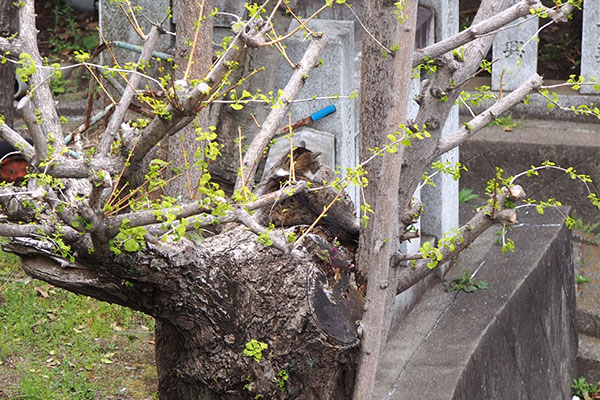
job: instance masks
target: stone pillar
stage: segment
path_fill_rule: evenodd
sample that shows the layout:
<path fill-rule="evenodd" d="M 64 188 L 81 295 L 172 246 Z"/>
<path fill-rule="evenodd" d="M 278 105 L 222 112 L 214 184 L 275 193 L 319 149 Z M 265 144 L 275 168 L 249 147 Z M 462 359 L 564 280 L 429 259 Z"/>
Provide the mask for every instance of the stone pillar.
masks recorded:
<path fill-rule="evenodd" d="M 507 91 L 515 90 L 522 82 L 537 72 L 537 64 L 538 42 L 535 36 L 538 29 L 538 17 L 529 16 L 520 18 L 512 23 L 511 28 L 502 30 L 498 32 L 493 45 L 493 60 L 499 59 L 492 66 L 492 90 L 499 91 L 502 85 L 502 90 Z M 513 0 L 512 4 L 517 3 L 519 0 Z"/>
<path fill-rule="evenodd" d="M 593 77 L 600 81 L 600 42 L 598 39 L 600 36 L 600 2 L 592 0 L 584 0 L 583 7 L 583 24 L 581 55 L 581 75 L 587 80 Z M 600 91 L 595 89 L 591 86 L 581 86 L 580 93 L 585 94 L 600 93 Z"/>
<path fill-rule="evenodd" d="M 422 234 L 439 238 L 445 233 L 450 231 L 458 226 L 458 182 L 448 175 L 440 173 L 433 178 L 436 187 L 426 186 L 422 191 L 421 196 L 425 211 L 421 219 L 421 230 Z M 458 33 L 458 1 L 452 0 L 427 0 L 420 3 L 433 9 L 435 13 L 435 28 L 436 36 L 435 41 L 440 41 Z M 458 129 L 458 106 L 454 106 L 448 116 L 442 132 L 442 137 L 449 135 Z M 455 163 L 459 160 L 458 147 L 440 156 L 441 161 Z M 445 270 L 440 267 L 441 272 Z"/>

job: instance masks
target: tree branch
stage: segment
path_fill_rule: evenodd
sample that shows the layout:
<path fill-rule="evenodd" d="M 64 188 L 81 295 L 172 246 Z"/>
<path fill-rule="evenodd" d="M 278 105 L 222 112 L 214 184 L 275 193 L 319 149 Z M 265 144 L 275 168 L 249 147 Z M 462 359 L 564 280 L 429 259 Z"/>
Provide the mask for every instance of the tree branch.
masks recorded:
<path fill-rule="evenodd" d="M 482 36 L 494 33 L 499 29 L 511 22 L 521 17 L 529 15 L 533 4 L 539 3 L 539 0 L 523 0 L 518 3 L 492 17 L 475 24 L 457 34 L 414 52 L 412 64 L 413 68 L 425 62 L 425 59 L 432 59 L 470 42 Z"/>
<path fill-rule="evenodd" d="M 20 100 L 17 106 L 17 109 L 21 114 L 31 135 L 38 160 L 47 160 L 49 153 L 47 135 L 43 131 L 33 106 L 30 96 L 27 95 Z"/>
<path fill-rule="evenodd" d="M 239 217 L 238 212 L 242 210 L 252 211 L 272 204 L 278 201 L 282 201 L 295 195 L 306 191 L 306 182 L 302 181 L 293 186 L 281 189 L 277 191 L 262 196 L 256 200 L 247 204 L 226 212 L 224 216 L 216 217 L 210 214 L 205 208 L 201 208 L 197 202 L 190 202 L 181 206 L 158 210 L 154 210 L 135 212 L 118 215 L 107 220 L 107 225 L 114 227 L 108 232 L 111 237 L 116 235 L 124 220 L 126 219 L 130 221 L 128 225 L 130 227 L 144 226 L 156 224 L 161 222 L 157 215 L 175 214 L 182 219 L 196 215 L 201 215 L 201 219 L 197 218 L 192 218 L 187 221 L 192 223 L 189 229 L 193 229 L 194 225 L 201 227 L 213 225 L 216 223 L 243 222 Z M 156 229 L 152 233 L 157 234 Z"/>
<path fill-rule="evenodd" d="M 0 37 L 0 51 L 13 53 L 17 53 L 21 46 L 21 41 L 17 38 L 10 39 L 10 40 L 4 37 Z"/>
<path fill-rule="evenodd" d="M 538 88 L 542 85 L 543 81 L 542 77 L 537 74 L 533 74 L 529 79 L 508 95 L 498 101 L 491 107 L 460 127 L 458 131 L 439 140 L 437 147 L 430 160 L 433 160 L 442 154 L 460 145 L 476 132 L 485 127 L 496 118 L 523 100 L 528 93 Z"/>
<path fill-rule="evenodd" d="M 468 223 L 459 228 L 454 243 L 455 247 L 452 251 L 449 247 L 442 246 L 439 249 L 442 255 L 442 259 L 438 263 L 439 266 L 457 255 L 468 246 L 492 225 L 497 224 L 511 225 L 517 222 L 516 210 L 506 208 L 505 201 L 508 199 L 514 202 L 521 200 L 525 198 L 525 193 L 521 186 L 515 184 L 513 187 L 504 189 L 503 193 L 499 194 L 495 203 L 501 209 L 493 211 L 493 207 L 488 205 L 483 209 L 477 212 Z M 434 270 L 426 265 L 431 259 L 423 259 L 419 260 L 414 267 L 407 267 L 401 272 L 397 282 L 396 293 L 400 294 L 422 280 Z M 393 257 L 396 263 L 403 260 L 417 259 L 416 255 L 403 255 Z"/>
<path fill-rule="evenodd" d="M 211 92 L 221 81 L 233 62 L 237 60 L 245 46 L 241 39 L 241 32 L 238 32 L 225 53 L 219 59 L 204 79 L 204 83 L 199 84 L 195 87 L 186 95 L 181 103 L 182 110 L 178 110 L 171 104 L 166 108 L 166 112 L 170 114 L 174 114 L 172 118 L 168 120 L 157 116 L 151 121 L 149 125 L 140 132 L 127 143 L 128 151 L 135 145 L 136 152 L 132 156 L 130 161 L 132 165 L 126 177 L 131 177 L 132 172 L 139 170 L 143 170 L 142 163 L 143 159 L 154 146 L 164 138 L 173 134 L 183 127 L 190 123 L 195 117 L 195 112 L 205 105 L 202 103 L 209 98 Z"/>
<path fill-rule="evenodd" d="M 0 236 L 7 237 L 31 237 L 41 234 L 50 235 L 55 233 L 55 227 L 47 225 L 28 224 L 26 225 L 19 224 L 1 223 L 0 226 Z"/>
<path fill-rule="evenodd" d="M 46 78 L 40 67 L 43 65 L 43 60 L 39 52 L 37 45 L 37 35 L 34 5 L 34 0 L 25 0 L 23 5 L 19 9 L 19 38 L 21 45 L 16 49 L 15 54 L 29 54 L 37 70 L 29 79 L 30 91 L 35 91 L 35 96 L 32 97 L 32 109 L 39 110 L 39 115 L 41 130 L 48 136 L 52 137 L 53 144 L 52 145 L 59 155 L 65 147 L 62 128 L 51 92 Z"/>
<path fill-rule="evenodd" d="M 27 160 L 27 161 L 31 162 L 36 154 L 35 149 L 17 132 L 12 129 L 7 125 L 1 122 L 0 127 L 0 136 L 5 140 L 11 144 L 15 149 L 19 149 L 23 154 Z"/>
<path fill-rule="evenodd" d="M 541 7 L 545 8 L 549 16 L 554 22 L 559 23 L 563 23 L 568 21 L 568 17 L 573 11 L 575 7 L 574 4 L 566 3 L 561 6 L 559 10 L 554 10 L 556 9 L 546 7 L 542 5 L 540 0 L 537 0 L 536 3 L 538 3 L 538 8 Z M 578 3 L 581 4 L 581 1 Z"/>
<path fill-rule="evenodd" d="M 124 117 L 132 101 L 141 80 L 141 74 L 133 74 L 130 78 L 126 89 L 109 121 L 98 146 L 98 156 L 103 157 L 108 156 L 112 142 L 114 141 Z M 144 68 L 152 57 L 152 53 L 157 44 L 160 34 L 157 27 L 153 26 L 148 36 L 143 45 L 141 54 L 138 61 L 138 68 Z"/>
<path fill-rule="evenodd" d="M 368 268 L 367 294 L 365 301 L 365 311 L 362 318 L 363 337 L 361 343 L 353 400 L 372 399 L 376 373 L 381 352 L 388 333 L 391 319 L 390 310 L 395 294 L 394 288 L 390 286 L 390 280 L 394 280 L 395 274 L 390 265 L 392 256 L 397 252 L 399 244 L 398 225 L 399 204 L 397 195 L 400 183 L 400 175 L 403 170 L 405 147 L 401 145 L 397 153 L 387 155 L 383 159 L 378 177 L 379 191 L 376 196 L 374 220 L 368 225 L 369 251 L 368 266 L 360 266 L 364 269 Z M 390 109 L 386 114 L 384 125 L 385 131 L 378 133 L 385 138 L 389 132 L 393 132 L 400 122 L 406 120 L 411 82 L 411 63 L 398 53 L 394 56 L 391 67 L 392 77 L 389 89 L 398 99 L 393 103 L 384 105 Z M 401 25 L 397 23 L 390 41 L 399 44 L 400 48 L 406 50 L 414 48 L 418 1 L 407 2 L 403 11 L 407 20 Z M 380 23 L 369 15 L 368 25 Z M 363 69 L 368 66 L 363 58 Z M 385 6 L 385 12 L 392 6 Z M 373 4 L 372 8 L 381 7 Z M 371 8 L 368 13 L 373 13 Z M 413 56 L 409 51 L 408 56 Z"/>
<path fill-rule="evenodd" d="M 549 16 L 555 23 L 566 22 L 574 7 L 572 4 L 565 4 L 558 10 L 544 6 L 540 0 L 523 0 L 519 2 L 492 17 L 475 24 L 453 36 L 435 43 L 422 49 L 418 49 L 414 52 L 413 59 L 413 68 L 425 62 L 426 59 L 432 59 L 459 47 L 483 36 L 493 34 L 504 28 L 511 29 L 507 25 L 519 18 L 531 15 L 530 9 L 542 10 L 548 13 Z"/>
<path fill-rule="evenodd" d="M 287 113 L 293 99 L 298 95 L 308 77 L 310 72 L 316 65 L 319 57 L 325 47 L 327 41 L 327 37 L 314 35 L 310 44 L 296 70 L 285 87 L 282 95 L 279 100 L 282 104 L 277 108 L 272 110 L 263 123 L 261 129 L 253 140 L 244 156 L 241 172 L 242 176 L 239 176 L 235 183 L 234 191 L 242 188 L 242 182 L 251 182 L 255 174 L 260 159 L 267 145 L 276 133 L 281 121 Z"/>

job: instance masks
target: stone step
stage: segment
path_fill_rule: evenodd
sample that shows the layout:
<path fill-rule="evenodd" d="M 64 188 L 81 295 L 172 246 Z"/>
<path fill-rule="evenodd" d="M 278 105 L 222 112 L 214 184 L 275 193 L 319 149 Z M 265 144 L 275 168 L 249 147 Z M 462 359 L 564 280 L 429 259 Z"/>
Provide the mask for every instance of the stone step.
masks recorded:
<path fill-rule="evenodd" d="M 600 338 L 594 337 L 579 333 L 579 345 L 577 359 L 577 377 L 584 376 L 589 383 L 600 381 Z"/>

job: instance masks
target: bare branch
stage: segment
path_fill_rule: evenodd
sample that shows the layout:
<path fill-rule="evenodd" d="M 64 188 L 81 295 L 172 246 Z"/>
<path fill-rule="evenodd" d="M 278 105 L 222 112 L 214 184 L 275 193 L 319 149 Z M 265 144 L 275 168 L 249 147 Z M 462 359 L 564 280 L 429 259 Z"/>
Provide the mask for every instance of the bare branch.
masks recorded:
<path fill-rule="evenodd" d="M 540 10 L 547 12 L 553 23 L 566 22 L 569 14 L 573 11 L 574 7 L 572 4 L 565 4 L 558 10 L 544 6 L 540 0 L 523 0 L 490 18 L 474 24 L 467 29 L 462 31 L 457 34 L 426 47 L 415 51 L 413 57 L 413 68 L 422 63 L 427 59 L 432 59 L 459 47 L 483 36 L 493 34 L 503 28 L 511 28 L 506 25 L 519 18 L 531 15 L 530 9 Z"/>
<path fill-rule="evenodd" d="M 49 174 L 58 178 L 90 178 L 94 172 L 102 170 L 114 175 L 120 173 L 119 165 L 122 165 L 123 161 L 118 158 L 108 158 L 104 159 L 94 158 L 90 161 L 79 159 L 62 159 L 59 163 L 55 162 L 51 164 L 47 172 Z"/>
<path fill-rule="evenodd" d="M 415 67 L 425 61 L 425 59 L 432 59 L 472 41 L 477 38 L 494 32 L 511 22 L 519 18 L 530 14 L 530 10 L 533 3 L 537 3 L 537 0 L 523 0 L 518 3 L 492 17 L 475 24 L 457 34 L 422 49 L 419 49 L 414 52 L 412 66 Z"/>
<path fill-rule="evenodd" d="M 310 72 L 316 65 L 319 57 L 327 42 L 326 36 L 313 36 L 311 43 L 305 53 L 296 70 L 285 87 L 282 95 L 280 99 L 282 103 L 280 107 L 272 110 L 263 123 L 261 129 L 252 142 L 245 155 L 241 171 L 243 175 L 237 178 L 234 191 L 242 188 L 242 182 L 251 182 L 256 172 L 257 166 L 265 148 L 276 133 L 280 123 L 288 111 L 291 104 L 290 101 L 296 97 L 302 88 Z"/>
<path fill-rule="evenodd" d="M 100 157 L 106 157 L 117 134 L 121 123 L 132 101 L 141 79 L 140 74 L 133 74 L 129 80 L 129 84 L 119 102 L 106 128 L 98 147 L 98 153 Z M 142 52 L 138 61 L 138 68 L 142 68 L 150 61 L 153 51 L 157 44 L 160 34 L 158 28 L 153 26 L 142 48 Z"/>
<path fill-rule="evenodd" d="M 29 79 L 30 88 L 35 88 L 35 96 L 30 100 L 33 102 L 32 108 L 39 111 L 39 115 L 41 130 L 47 135 L 52 135 L 53 143 L 53 147 L 60 152 L 65 147 L 61 123 L 56 108 L 45 74 L 40 70 L 43 64 L 43 60 L 39 52 L 37 45 L 37 35 L 34 5 L 34 0 L 26 0 L 23 5 L 19 8 L 19 40 L 20 46 L 16 49 L 15 54 L 29 54 L 37 70 Z"/>
<path fill-rule="evenodd" d="M 523 100 L 527 94 L 541 86 L 543 82 L 542 77 L 537 74 L 533 74 L 529 79 L 508 95 L 504 97 L 488 109 L 460 127 L 458 131 L 439 140 L 437 148 L 432 157 L 434 159 L 446 152 L 458 146 L 466 140 L 473 134 L 486 126 L 496 118 Z"/>
<path fill-rule="evenodd" d="M 191 229 L 195 225 L 199 227 L 214 225 L 215 223 L 242 222 L 239 218 L 238 213 L 240 209 L 251 211 L 268 206 L 278 201 L 282 201 L 288 198 L 306 191 L 306 182 L 302 181 L 293 186 L 284 188 L 274 192 L 265 195 L 252 202 L 227 212 L 224 216 L 218 217 L 211 215 L 209 210 L 200 207 L 197 201 L 190 202 L 181 206 L 158 210 L 154 210 L 135 212 L 118 215 L 107 220 L 107 225 L 113 227 L 109 234 L 110 236 L 114 236 L 117 232 L 125 219 L 130 220 L 128 227 L 144 226 L 162 222 L 157 216 L 157 212 L 161 215 L 170 214 L 176 214 L 179 218 L 184 219 L 191 216 L 198 215 L 201 217 L 189 220 L 193 223 Z"/>
<path fill-rule="evenodd" d="M 131 148 L 135 142 L 137 152 L 131 157 L 131 162 L 134 167 L 129 170 L 140 169 L 140 164 L 147 153 L 160 141 L 165 137 L 172 135 L 184 126 L 190 123 L 195 117 L 195 112 L 203 107 L 201 103 L 209 98 L 211 87 L 206 85 L 217 85 L 223 78 L 228 69 L 231 62 L 236 61 L 243 49 L 244 45 L 240 38 L 239 32 L 230 45 L 227 51 L 221 57 L 213 67 L 204 80 L 207 84 L 199 84 L 189 92 L 182 102 L 183 111 L 175 109 L 172 105 L 167 106 L 166 111 L 171 114 L 175 114 L 172 119 L 167 120 L 157 116 L 153 119 L 147 127 L 143 129 L 137 137 L 132 139 L 127 145 Z"/>
<path fill-rule="evenodd" d="M 19 111 L 24 119 L 32 138 L 38 160 L 44 160 L 48 158 L 49 151 L 48 148 L 48 140 L 47 136 L 43 131 L 35 111 L 29 94 L 20 100 L 17 106 L 17 111 Z"/>
<path fill-rule="evenodd" d="M 568 18 L 575 8 L 575 5 L 568 3 L 562 5 L 558 11 L 552 8 L 548 8 L 543 6 L 539 0 L 536 2 L 540 5 L 537 7 L 544 7 L 549 16 L 554 22 L 559 23 L 563 23 L 568 21 Z M 578 3 L 581 4 L 581 1 Z"/>
<path fill-rule="evenodd" d="M 11 144 L 15 149 L 21 150 L 26 159 L 31 162 L 35 156 L 35 149 L 17 132 L 12 129 L 7 125 L 3 123 L 0 123 L 0 136 L 5 140 Z"/>
<path fill-rule="evenodd" d="M 505 207 L 505 200 L 509 199 L 514 202 L 525 198 L 525 192 L 518 184 L 509 189 L 507 187 L 498 197 L 496 203 L 501 209 L 492 213 L 492 206 L 488 205 L 483 209 L 477 212 L 469 222 L 458 229 L 453 251 L 448 247 L 443 246 L 439 249 L 442 254 L 442 258 L 438 264 L 439 266 L 458 254 L 491 226 L 495 224 L 511 225 L 517 222 L 516 211 Z M 395 256 L 394 261 L 421 259 L 415 266 L 404 269 L 400 274 L 397 285 L 396 292 L 398 294 L 403 292 L 429 275 L 434 270 L 426 266 L 430 259 L 423 259 L 414 254 L 409 255 Z"/>
<path fill-rule="evenodd" d="M 41 233 L 48 235 L 55 233 L 55 228 L 47 225 L 34 225 L 32 224 L 28 225 L 16 224 L 2 223 L 0 226 L 0 236 L 9 237 L 31 237 L 35 235 L 39 235 Z"/>
<path fill-rule="evenodd" d="M 19 48 L 20 48 L 21 44 L 18 38 L 8 39 L 4 37 L 0 37 L 0 51 L 13 53 L 17 53 Z"/>

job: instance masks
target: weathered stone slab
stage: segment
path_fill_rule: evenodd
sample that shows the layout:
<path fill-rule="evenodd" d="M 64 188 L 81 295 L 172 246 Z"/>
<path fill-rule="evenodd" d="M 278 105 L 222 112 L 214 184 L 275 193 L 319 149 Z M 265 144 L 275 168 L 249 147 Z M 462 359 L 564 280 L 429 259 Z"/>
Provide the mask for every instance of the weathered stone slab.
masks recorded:
<path fill-rule="evenodd" d="M 577 366 L 578 368 L 577 377 L 584 376 L 589 383 L 600 381 L 600 338 L 579 333 L 579 348 L 577 360 Z"/>
<path fill-rule="evenodd" d="M 306 144 L 306 148 L 314 152 L 320 152 L 321 154 L 318 159 L 323 164 L 327 165 L 335 171 L 335 135 L 331 133 L 305 127 L 295 130 L 293 136 L 293 140 L 294 146 L 298 146 L 303 140 Z M 286 138 L 285 135 L 280 135 L 275 138 L 277 142 L 269 148 L 269 152 L 265 166 L 265 171 L 268 171 L 273 164 L 279 160 L 286 154 L 289 154 L 290 148 L 289 138 Z"/>
<path fill-rule="evenodd" d="M 516 243 L 516 253 L 502 254 L 500 247 L 495 244 L 496 228 L 492 227 L 459 257 L 458 265 L 449 272 L 449 279 L 462 275 L 464 269 L 469 269 L 475 280 L 483 280 L 489 283 L 489 288 L 469 294 L 445 291 L 441 282 L 428 291 L 386 344 L 378 372 L 375 399 L 410 399 L 414 398 L 447 399 L 570 399 L 570 384 L 576 370 L 577 335 L 575 321 L 575 297 L 570 233 L 564 225 L 564 217 L 553 209 L 540 216 L 534 211 L 519 214 L 519 223 L 512 230 L 510 236 Z"/>
<path fill-rule="evenodd" d="M 492 66 L 492 90 L 500 90 L 501 84 L 503 90 L 508 91 L 514 90 L 525 80 L 537 72 L 537 64 L 538 42 L 534 36 L 538 29 L 538 17 L 527 16 L 519 19 L 513 22 L 514 27 L 498 32 L 493 45 L 493 60 L 499 59 Z M 513 0 L 512 5 L 518 1 Z M 528 22 L 523 22 L 526 18 Z"/>
<path fill-rule="evenodd" d="M 582 36 L 581 59 L 581 75 L 587 79 L 593 77 L 600 81 L 600 2 L 592 0 L 585 0 L 583 6 L 583 27 Z M 596 90 L 591 86 L 582 86 L 580 92 L 585 94 L 596 93 L 600 93 L 600 90 Z"/>

